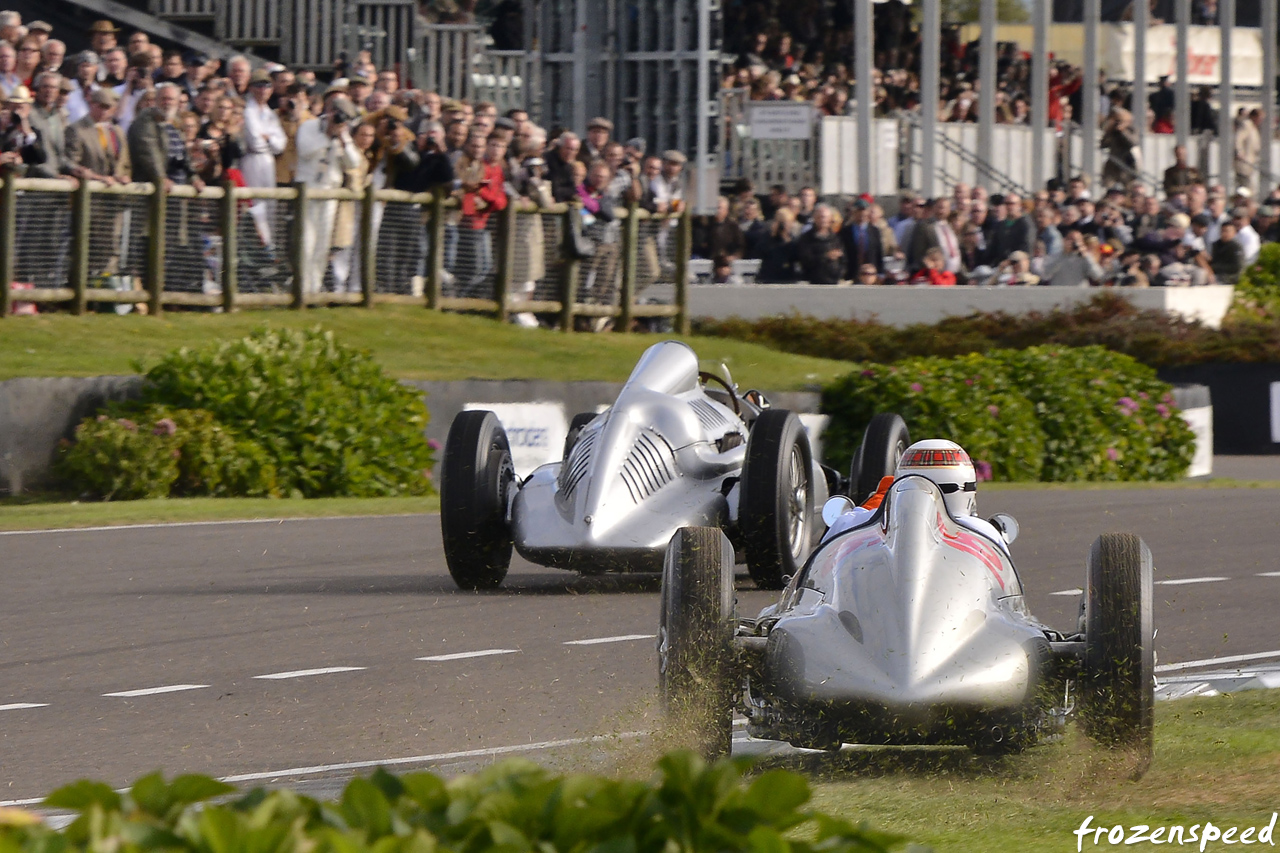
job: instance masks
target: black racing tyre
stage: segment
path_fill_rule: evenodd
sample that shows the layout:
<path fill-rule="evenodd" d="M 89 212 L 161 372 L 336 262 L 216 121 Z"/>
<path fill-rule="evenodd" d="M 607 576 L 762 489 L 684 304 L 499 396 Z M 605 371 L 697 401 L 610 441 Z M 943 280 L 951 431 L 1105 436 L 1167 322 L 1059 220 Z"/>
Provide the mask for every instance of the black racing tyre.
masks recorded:
<path fill-rule="evenodd" d="M 591 412 L 583 412 L 575 415 L 570 422 L 565 440 L 562 459 L 567 460 L 570 452 L 577 441 L 583 428 L 592 420 L 596 417 L 596 414 Z"/>
<path fill-rule="evenodd" d="M 1085 598 L 1085 654 L 1079 699 L 1082 721 L 1090 737 L 1102 744 L 1138 746 L 1150 754 L 1153 742 L 1154 684 L 1153 611 L 1153 564 L 1150 550 L 1138 535 L 1111 532 L 1096 539 L 1089 552 Z"/>
<path fill-rule="evenodd" d="M 453 420 L 445 445 L 441 484 L 441 523 L 444 553 L 450 574 L 460 588 L 471 590 L 497 588 L 505 578 L 513 551 L 512 533 L 506 519 L 508 499 L 515 477 L 508 439 L 495 414 L 488 411 L 463 411 Z"/>
<path fill-rule="evenodd" d="M 807 435 L 797 416 L 787 410 L 767 409 L 758 416 L 749 434 L 740 490 L 738 522 L 745 550 L 749 574 L 761 589 L 781 589 L 786 578 L 795 574 L 803 564 L 808 552 L 812 536 L 815 494 L 812 472 L 812 455 Z"/>
<path fill-rule="evenodd" d="M 911 442 L 908 428 L 901 416 L 890 413 L 881 413 L 874 416 L 864 432 L 863 440 L 856 453 L 851 467 L 849 485 L 851 498 L 859 504 L 875 492 L 882 478 L 893 475 L 902 455 Z"/>
<path fill-rule="evenodd" d="M 730 754 L 733 702 L 733 637 L 735 628 L 733 594 L 734 553 L 722 530 L 708 527 L 679 528 L 669 544 L 664 561 L 660 606 L 660 621 L 658 641 L 660 693 L 669 721 L 681 731 L 693 731 L 700 752 L 710 760 Z"/>

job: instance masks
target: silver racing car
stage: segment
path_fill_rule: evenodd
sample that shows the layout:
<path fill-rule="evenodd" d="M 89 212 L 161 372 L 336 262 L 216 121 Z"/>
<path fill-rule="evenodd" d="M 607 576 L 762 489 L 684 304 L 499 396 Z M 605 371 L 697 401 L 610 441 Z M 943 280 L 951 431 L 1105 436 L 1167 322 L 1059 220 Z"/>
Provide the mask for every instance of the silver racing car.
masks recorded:
<path fill-rule="evenodd" d="M 685 528 L 671 540 L 664 567 L 659 635 L 660 689 L 669 711 L 693 725 L 708 755 L 728 753 L 733 711 L 745 715 L 751 735 L 809 748 L 838 749 L 842 743 L 966 745 L 983 752 L 1018 751 L 1059 730 L 1076 709 L 1089 734 L 1101 742 L 1134 744 L 1150 756 L 1154 691 L 1151 553 L 1139 537 L 1121 533 L 1101 535 L 1089 550 L 1081 619 L 1072 632 L 1053 631 L 1030 615 L 1008 546 L 1017 535 L 1017 521 L 1005 514 L 984 520 L 953 513 L 945 497 L 965 498 L 944 479 L 903 472 L 903 466 L 875 510 L 856 510 L 849 498 L 833 497 L 823 513 L 832 529 L 788 583 L 779 601 L 752 618 L 734 614 L 732 545 L 718 529 Z"/>
<path fill-rule="evenodd" d="M 683 343 L 665 340 L 644 352 L 612 406 L 602 414 L 584 413 L 573 417 L 561 460 L 538 467 L 524 480 L 516 479 L 506 434 L 492 411 L 465 411 L 453 421 L 446 441 L 441 481 L 443 546 L 449 571 L 457 584 L 465 589 L 496 588 L 504 579 L 514 550 L 532 563 L 586 573 L 661 571 L 667 547 L 677 529 L 688 526 L 715 527 L 729 535 L 759 586 L 776 589 L 799 570 L 822 529 L 821 507 L 842 478 L 815 462 L 806 433 L 795 413 L 771 408 L 758 390 L 740 394 L 729 377 L 700 371 L 694 351 Z"/>

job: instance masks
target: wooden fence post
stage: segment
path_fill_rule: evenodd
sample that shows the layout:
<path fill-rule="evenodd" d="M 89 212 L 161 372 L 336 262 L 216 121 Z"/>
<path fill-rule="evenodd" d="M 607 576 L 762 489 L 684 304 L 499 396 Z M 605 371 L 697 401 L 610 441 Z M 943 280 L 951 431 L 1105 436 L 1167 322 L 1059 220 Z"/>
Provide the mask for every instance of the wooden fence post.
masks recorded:
<path fill-rule="evenodd" d="M 442 293 L 442 286 L 444 266 L 445 208 L 446 190 L 442 187 L 436 187 L 430 205 L 430 221 L 426 226 L 429 230 L 430 237 L 428 254 L 427 277 L 425 284 L 426 307 L 431 310 L 439 310 Z"/>
<path fill-rule="evenodd" d="M 363 307 L 373 308 L 376 285 L 376 245 L 374 225 L 375 199 L 375 190 L 371 183 L 365 190 L 360 201 L 359 241 L 360 249 L 359 257 L 351 259 L 353 264 L 359 271 L 360 276 Z"/>
<path fill-rule="evenodd" d="M 678 222 L 675 265 L 675 300 L 678 311 L 676 319 L 676 332 L 683 336 L 691 335 L 691 320 L 689 310 L 689 263 L 692 245 L 692 216 L 687 208 L 680 215 Z"/>
<path fill-rule="evenodd" d="M 305 253 L 305 239 L 307 208 L 307 188 L 305 183 L 295 183 L 294 187 L 297 193 L 292 203 L 292 217 L 290 233 L 289 259 L 293 274 L 291 291 L 292 296 L 291 309 L 298 310 L 305 308 L 304 278 L 307 265 L 310 260 Z"/>
<path fill-rule="evenodd" d="M 494 298 L 497 303 L 495 318 L 500 322 L 506 323 L 509 318 L 508 298 L 514 278 L 516 242 L 518 223 L 518 207 L 515 199 L 509 199 L 507 206 L 499 215 L 497 263 L 494 281 Z"/>
<path fill-rule="evenodd" d="M 149 294 L 148 313 L 152 316 L 159 316 L 163 311 L 162 299 L 165 275 L 167 196 L 163 181 L 154 185 L 150 201 L 147 227 L 148 233 L 148 249 L 146 265 L 146 283 Z"/>
<path fill-rule="evenodd" d="M 91 215 L 91 188 L 88 180 L 81 180 L 72 197 L 72 222 L 69 279 L 74 292 L 74 297 L 71 308 L 74 315 L 83 315 L 86 309 L 86 289 L 88 285 Z"/>
<path fill-rule="evenodd" d="M 561 331 L 567 333 L 574 332 L 574 315 L 581 261 L 576 256 L 571 240 L 571 235 L 575 217 L 580 217 L 580 205 L 571 202 L 562 217 L 562 231 L 561 250 L 565 257 L 560 285 L 561 310 L 560 315 Z"/>
<path fill-rule="evenodd" d="M 235 196 L 235 184 L 227 179 L 223 183 L 224 195 L 219 204 L 219 225 L 222 235 L 222 262 L 221 271 L 222 305 L 224 312 L 230 313 L 234 312 L 238 286 L 238 200 Z"/>
<path fill-rule="evenodd" d="M 629 334 L 633 323 L 638 263 L 639 237 L 639 206 L 633 201 L 627 208 L 627 216 L 622 226 L 621 248 L 622 256 L 622 279 L 621 284 L 620 315 L 616 331 Z"/>
<path fill-rule="evenodd" d="M 15 173 L 12 168 L 4 168 L 0 173 L 4 183 L 0 187 L 0 317 L 7 317 L 11 310 L 11 288 L 15 271 L 16 231 L 16 192 Z"/>

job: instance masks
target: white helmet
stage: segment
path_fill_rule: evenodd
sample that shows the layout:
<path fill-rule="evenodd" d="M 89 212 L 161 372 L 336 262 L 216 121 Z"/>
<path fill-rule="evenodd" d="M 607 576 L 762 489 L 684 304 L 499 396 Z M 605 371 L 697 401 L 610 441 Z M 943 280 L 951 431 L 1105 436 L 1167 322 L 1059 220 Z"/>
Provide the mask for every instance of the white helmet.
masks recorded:
<path fill-rule="evenodd" d="M 921 475 L 938 485 L 951 515 L 958 518 L 976 515 L 976 473 L 971 459 L 961 446 L 949 440 L 934 439 L 916 442 L 908 447 L 901 458 L 895 472 L 895 478 L 911 474 Z"/>

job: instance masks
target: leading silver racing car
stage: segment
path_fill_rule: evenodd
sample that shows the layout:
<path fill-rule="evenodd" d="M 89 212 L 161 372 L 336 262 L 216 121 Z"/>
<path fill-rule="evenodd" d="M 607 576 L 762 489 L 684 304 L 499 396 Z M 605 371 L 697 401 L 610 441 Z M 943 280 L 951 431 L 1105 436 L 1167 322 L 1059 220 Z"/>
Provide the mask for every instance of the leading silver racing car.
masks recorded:
<path fill-rule="evenodd" d="M 834 527 L 788 584 L 779 601 L 752 618 L 734 615 L 732 545 L 717 529 L 683 528 L 673 539 L 665 560 L 658 645 L 660 689 L 668 710 L 695 730 L 709 756 L 728 753 L 733 711 L 745 715 L 751 735 L 816 749 L 837 749 L 842 743 L 967 745 L 981 752 L 1018 751 L 1059 730 L 1077 705 L 1088 734 L 1101 742 L 1134 744 L 1150 757 L 1154 692 L 1151 553 L 1138 536 L 1122 533 L 1101 535 L 1090 548 L 1080 622 L 1072 632 L 1056 632 L 1031 616 L 1007 545 L 1018 535 L 1012 516 L 964 520 L 951 514 L 941 485 L 921 474 L 900 474 L 885 491 L 879 509 L 858 514 L 848 498 L 833 498 L 823 514 Z"/>
<path fill-rule="evenodd" d="M 449 571 L 460 588 L 494 588 L 505 579 L 513 549 L 533 563 L 587 573 L 661 571 L 667 546 L 676 530 L 688 526 L 716 527 L 730 535 L 759 586 L 777 589 L 802 565 L 822 529 L 821 506 L 842 478 L 815 462 L 806 433 L 795 413 L 772 408 L 757 390 L 739 394 L 731 379 L 700 371 L 694 351 L 682 342 L 664 340 L 645 351 L 612 406 L 602 414 L 582 413 L 572 420 L 562 460 L 537 467 L 525 480 L 516 479 L 506 434 L 492 411 L 466 411 L 455 417 L 446 442 L 441 482 L 443 546 Z"/>

